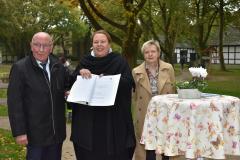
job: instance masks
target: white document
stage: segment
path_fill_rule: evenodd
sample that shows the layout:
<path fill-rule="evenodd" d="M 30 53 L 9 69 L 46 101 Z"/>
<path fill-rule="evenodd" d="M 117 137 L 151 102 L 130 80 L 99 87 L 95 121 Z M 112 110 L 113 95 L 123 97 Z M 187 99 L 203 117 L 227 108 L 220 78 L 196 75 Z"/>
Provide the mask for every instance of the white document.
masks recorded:
<path fill-rule="evenodd" d="M 82 76 L 78 76 L 70 91 L 67 101 L 70 102 L 88 105 L 93 106 L 109 106 L 114 105 L 115 100 L 118 87 L 121 74 L 110 76 L 105 76 L 101 77 L 100 79 L 98 75 L 96 75 L 92 74 L 92 78 L 90 79 L 83 79 Z"/>

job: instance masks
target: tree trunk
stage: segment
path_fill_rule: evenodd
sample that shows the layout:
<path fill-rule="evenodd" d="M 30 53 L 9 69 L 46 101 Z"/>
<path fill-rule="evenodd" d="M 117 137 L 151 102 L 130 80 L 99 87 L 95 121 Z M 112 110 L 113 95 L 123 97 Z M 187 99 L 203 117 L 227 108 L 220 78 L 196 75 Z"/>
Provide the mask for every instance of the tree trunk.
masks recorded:
<path fill-rule="evenodd" d="M 85 46 L 86 48 L 85 43 L 85 39 L 87 38 L 83 37 L 81 38 L 80 39 L 80 59 L 79 60 L 85 55 L 84 50 L 85 52 Z"/>
<path fill-rule="evenodd" d="M 175 50 L 177 43 L 178 35 L 180 27 L 180 19 L 177 20 L 177 25 L 175 34 L 174 41 L 172 47 L 172 55 L 171 53 L 173 61 L 172 65 L 174 68 L 174 58 Z"/>
<path fill-rule="evenodd" d="M 124 45 L 122 51 L 123 49 L 122 57 L 125 58 L 128 62 L 131 69 L 131 70 L 137 66 L 137 62 L 138 46 L 138 40 L 136 40 L 135 39 L 134 44 L 127 43 Z"/>
<path fill-rule="evenodd" d="M 65 46 L 64 45 L 64 39 L 62 34 L 62 43 L 63 55 L 64 58 L 67 59 Z"/>
<path fill-rule="evenodd" d="M 4 37 L 5 41 L 4 39 L 5 43 L 6 53 L 9 54 L 7 53 L 12 53 L 11 49 L 9 45 L 8 38 L 6 37 Z"/>
<path fill-rule="evenodd" d="M 218 47 L 220 59 L 219 58 L 220 64 L 220 71 L 226 71 L 225 63 L 224 63 L 223 48 L 223 42 L 222 44 L 223 38 L 223 0 L 220 0 L 219 15 L 220 20 L 219 21 L 219 38 Z"/>
<path fill-rule="evenodd" d="M 77 60 L 80 61 L 81 57 L 80 53 L 81 54 L 80 46 L 80 42 L 79 38 L 76 42 L 76 46 L 77 56 Z"/>
<path fill-rule="evenodd" d="M 84 42 L 85 49 L 84 50 L 84 55 L 89 54 L 91 50 L 89 49 L 92 47 L 91 34 L 92 26 L 91 28 L 90 26 L 89 31 L 85 37 Z"/>
<path fill-rule="evenodd" d="M 27 41 L 26 43 L 27 38 L 27 34 L 28 33 L 24 32 L 24 42 L 23 40 L 24 44 L 24 52 L 25 58 L 28 54 L 27 47 Z"/>

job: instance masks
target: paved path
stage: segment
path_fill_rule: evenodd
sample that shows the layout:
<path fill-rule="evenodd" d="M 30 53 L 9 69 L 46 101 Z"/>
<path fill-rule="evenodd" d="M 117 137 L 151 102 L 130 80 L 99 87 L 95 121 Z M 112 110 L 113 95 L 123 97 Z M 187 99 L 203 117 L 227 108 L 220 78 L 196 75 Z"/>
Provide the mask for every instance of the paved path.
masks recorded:
<path fill-rule="evenodd" d="M 182 73 L 182 75 L 177 76 L 176 75 L 175 80 L 180 80 L 184 82 L 189 80 L 189 77 L 191 77 L 191 74 L 188 69 L 183 70 L 179 69 L 175 69 L 181 71 Z"/>
<path fill-rule="evenodd" d="M 8 85 L 8 83 L 0 83 L 0 89 L 7 89 Z"/>
<path fill-rule="evenodd" d="M 7 98 L 0 98 L 0 104 L 3 105 L 7 105 Z"/>

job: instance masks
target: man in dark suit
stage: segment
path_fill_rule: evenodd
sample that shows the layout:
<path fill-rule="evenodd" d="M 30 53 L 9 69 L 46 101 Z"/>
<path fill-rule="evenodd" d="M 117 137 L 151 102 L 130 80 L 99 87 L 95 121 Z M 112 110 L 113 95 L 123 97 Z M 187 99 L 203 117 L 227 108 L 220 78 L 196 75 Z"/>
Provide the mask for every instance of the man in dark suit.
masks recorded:
<path fill-rule="evenodd" d="M 19 145 L 27 145 L 27 153 L 26 160 L 60 160 L 61 158 L 62 144 L 66 137 L 65 106 L 64 95 L 65 71 L 61 61 L 51 53 L 53 48 L 51 36 L 44 32 L 39 32 L 34 35 L 31 44 L 31 50 L 28 56 L 20 60 L 13 65 L 10 73 L 8 91 L 7 93 L 8 97 L 8 103 L 9 117 L 13 136 L 16 137 L 16 140 Z"/>

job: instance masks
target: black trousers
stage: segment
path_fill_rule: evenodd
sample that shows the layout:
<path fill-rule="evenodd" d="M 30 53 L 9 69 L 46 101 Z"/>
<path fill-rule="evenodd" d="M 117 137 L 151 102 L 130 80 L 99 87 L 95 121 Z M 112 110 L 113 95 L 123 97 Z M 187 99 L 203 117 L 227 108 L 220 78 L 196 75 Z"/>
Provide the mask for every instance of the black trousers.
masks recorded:
<path fill-rule="evenodd" d="M 27 151 L 26 160 L 61 160 L 62 148 L 62 144 L 64 143 L 60 143 L 58 144 L 47 146 L 31 146 L 27 145 Z"/>
<path fill-rule="evenodd" d="M 181 63 L 181 67 L 183 71 L 184 64 Z"/>
<path fill-rule="evenodd" d="M 147 150 L 146 153 L 146 160 L 156 160 L 156 155 L 155 150 Z M 162 158 L 162 160 L 169 160 L 169 156 L 165 156 L 164 154 L 161 154 Z"/>

